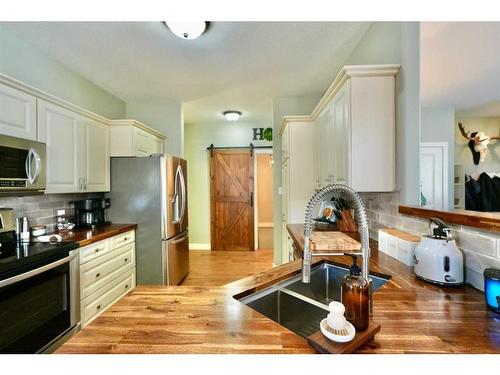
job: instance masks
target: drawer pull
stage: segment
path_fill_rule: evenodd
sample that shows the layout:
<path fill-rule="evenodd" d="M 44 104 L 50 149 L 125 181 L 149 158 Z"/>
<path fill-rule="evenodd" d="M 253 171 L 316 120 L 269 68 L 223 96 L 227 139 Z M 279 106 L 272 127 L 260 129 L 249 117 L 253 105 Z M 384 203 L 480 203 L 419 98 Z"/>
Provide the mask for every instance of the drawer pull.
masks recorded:
<path fill-rule="evenodd" d="M 97 273 L 96 276 L 96 278 L 99 278 L 100 277 L 100 273 Z"/>
<path fill-rule="evenodd" d="M 126 284 L 125 287 L 125 289 L 128 289 L 128 284 Z"/>
<path fill-rule="evenodd" d="M 123 242 L 127 241 L 128 239 L 128 237 L 124 237 Z"/>
<path fill-rule="evenodd" d="M 97 308 L 95 309 L 100 310 L 101 306 L 100 304 L 95 307 Z"/>
<path fill-rule="evenodd" d="M 127 262 L 128 260 L 128 258 L 124 258 L 124 262 Z"/>
<path fill-rule="evenodd" d="M 95 250 L 95 253 L 97 253 L 102 249 L 98 248 L 95 248 L 94 252 Z"/>

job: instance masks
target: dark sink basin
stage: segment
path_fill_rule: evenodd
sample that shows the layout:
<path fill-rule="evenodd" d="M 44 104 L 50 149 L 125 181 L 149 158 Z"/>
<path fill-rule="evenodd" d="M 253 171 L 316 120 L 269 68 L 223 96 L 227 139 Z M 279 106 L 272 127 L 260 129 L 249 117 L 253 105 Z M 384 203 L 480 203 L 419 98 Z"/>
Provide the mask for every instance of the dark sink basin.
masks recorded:
<path fill-rule="evenodd" d="M 323 263 L 314 267 L 311 271 L 311 283 L 307 284 L 302 283 L 300 274 L 283 281 L 268 288 L 245 297 L 239 300 L 243 303 L 302 337 L 307 338 L 318 330 L 321 320 L 327 316 L 329 302 L 341 300 L 341 280 L 350 271 L 345 267 L 327 263 Z M 390 278 L 370 274 L 373 292 L 379 289 Z"/>

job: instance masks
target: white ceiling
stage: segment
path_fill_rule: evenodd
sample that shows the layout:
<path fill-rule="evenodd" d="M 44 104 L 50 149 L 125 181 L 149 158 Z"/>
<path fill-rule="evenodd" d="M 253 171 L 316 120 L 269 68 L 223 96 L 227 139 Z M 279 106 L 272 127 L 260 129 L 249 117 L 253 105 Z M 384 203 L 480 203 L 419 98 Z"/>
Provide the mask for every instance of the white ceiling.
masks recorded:
<path fill-rule="evenodd" d="M 421 93 L 423 106 L 454 106 L 457 112 L 462 115 L 477 116 L 500 116 L 500 22 L 424 22 L 421 27 Z"/>
<path fill-rule="evenodd" d="M 198 39 L 187 41 L 177 38 L 160 22 L 26 22 L 6 24 L 21 36 L 70 68 L 126 101 L 148 98 L 173 98 L 183 101 L 186 122 L 209 122 L 220 121 L 222 111 L 229 109 L 241 110 L 248 121 L 270 122 L 272 117 L 271 97 L 315 94 L 323 92 L 339 70 L 345 60 L 369 27 L 368 22 L 212 22 L 207 32 Z"/>

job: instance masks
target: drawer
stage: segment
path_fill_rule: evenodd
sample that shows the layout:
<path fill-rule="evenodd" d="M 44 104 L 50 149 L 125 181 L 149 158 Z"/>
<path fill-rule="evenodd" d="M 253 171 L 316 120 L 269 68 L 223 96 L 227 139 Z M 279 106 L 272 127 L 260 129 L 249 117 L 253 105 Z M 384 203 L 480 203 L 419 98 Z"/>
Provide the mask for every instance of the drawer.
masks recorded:
<path fill-rule="evenodd" d="M 79 252 L 80 264 L 83 264 L 87 262 L 105 254 L 110 251 L 109 240 L 104 240 L 81 248 L 80 247 Z"/>
<path fill-rule="evenodd" d="M 84 299 L 81 304 L 81 325 L 84 327 L 124 295 L 135 288 L 135 267 L 117 278 L 100 290 Z"/>
<path fill-rule="evenodd" d="M 84 298 L 96 291 L 110 282 L 126 270 L 135 265 L 135 243 L 132 243 L 93 260 L 85 264 L 80 267 L 80 282 L 81 298 Z"/>
<path fill-rule="evenodd" d="M 404 241 L 406 240 L 399 239 L 398 246 L 398 252 L 397 259 L 406 265 L 412 267 L 414 266 L 414 255 L 415 249 L 418 243 L 416 242 Z"/>
<path fill-rule="evenodd" d="M 128 232 L 111 237 L 111 249 L 115 249 L 124 245 L 131 243 L 135 241 L 135 231 L 133 230 Z"/>

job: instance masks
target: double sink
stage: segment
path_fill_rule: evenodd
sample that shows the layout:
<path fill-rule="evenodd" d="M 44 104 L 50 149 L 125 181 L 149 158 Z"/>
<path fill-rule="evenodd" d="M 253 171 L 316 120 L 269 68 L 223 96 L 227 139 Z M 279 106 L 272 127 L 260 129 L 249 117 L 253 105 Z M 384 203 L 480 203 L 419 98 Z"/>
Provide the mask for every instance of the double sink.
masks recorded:
<path fill-rule="evenodd" d="M 311 269 L 311 282 L 307 284 L 302 283 L 301 273 L 265 289 L 244 297 L 240 301 L 255 310 L 295 333 L 305 338 L 315 333 L 319 328 L 321 320 L 325 318 L 329 312 L 328 305 L 331 301 L 341 301 L 341 284 L 343 277 L 349 273 L 349 269 L 344 266 L 325 261 Z M 369 274 L 372 281 L 372 292 L 376 291 L 389 280 L 390 276 Z"/>

